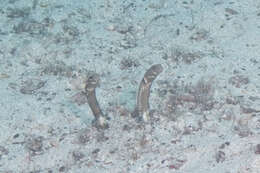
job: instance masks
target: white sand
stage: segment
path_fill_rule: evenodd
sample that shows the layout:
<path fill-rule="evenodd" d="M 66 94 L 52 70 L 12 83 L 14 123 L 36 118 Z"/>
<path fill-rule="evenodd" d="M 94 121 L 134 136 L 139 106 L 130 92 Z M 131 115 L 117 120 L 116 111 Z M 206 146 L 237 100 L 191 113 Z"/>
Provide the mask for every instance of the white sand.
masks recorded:
<path fill-rule="evenodd" d="M 0 6 L 0 173 L 45 173 L 58 172 L 81 173 L 156 173 L 160 172 L 193 173 L 260 173 L 260 2 L 255 0 L 236 0 L 232 1 L 218 0 L 209 1 L 149 0 L 76 0 L 2 0 Z M 151 91 L 150 104 L 153 115 L 151 121 L 145 124 L 138 124 L 130 115 L 134 108 L 138 86 L 146 70 L 152 65 L 158 63 L 162 64 L 164 70 L 153 83 Z M 83 95 L 84 82 L 91 72 L 100 75 L 100 86 L 97 90 L 97 96 L 101 109 L 110 117 L 108 130 L 99 131 L 90 124 L 94 117 Z"/>

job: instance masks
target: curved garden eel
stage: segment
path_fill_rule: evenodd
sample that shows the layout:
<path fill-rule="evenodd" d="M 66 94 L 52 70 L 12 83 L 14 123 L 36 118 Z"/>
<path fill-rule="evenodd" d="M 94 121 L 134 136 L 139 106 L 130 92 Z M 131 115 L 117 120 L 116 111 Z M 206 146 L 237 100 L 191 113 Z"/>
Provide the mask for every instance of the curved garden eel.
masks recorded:
<path fill-rule="evenodd" d="M 136 100 L 136 107 L 132 115 L 136 117 L 136 116 L 143 121 L 146 122 L 150 119 L 149 114 L 149 102 L 150 90 L 152 83 L 156 78 L 163 70 L 163 68 L 161 64 L 155 64 L 150 67 L 146 72 L 141 82 L 140 83 L 138 92 Z M 99 84 L 99 79 L 97 75 L 91 75 L 87 80 L 85 88 L 85 91 L 88 103 L 93 113 L 95 118 L 93 122 L 94 125 L 98 128 L 104 129 L 108 128 L 108 125 L 106 121 L 106 117 L 103 113 L 97 101 L 96 96 L 96 88 Z"/>

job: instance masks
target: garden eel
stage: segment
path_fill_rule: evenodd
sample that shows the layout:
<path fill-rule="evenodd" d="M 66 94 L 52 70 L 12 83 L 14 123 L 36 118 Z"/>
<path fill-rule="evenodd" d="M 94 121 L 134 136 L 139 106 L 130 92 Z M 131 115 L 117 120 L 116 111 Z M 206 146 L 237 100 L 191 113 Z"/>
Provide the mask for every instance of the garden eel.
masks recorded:
<path fill-rule="evenodd" d="M 93 125 L 97 127 L 98 128 L 104 129 L 108 128 L 108 125 L 106 121 L 107 118 L 106 117 L 103 113 L 97 101 L 96 96 L 96 92 L 95 90 L 98 85 L 99 87 L 99 79 L 97 75 L 91 75 L 87 80 L 85 87 L 85 91 L 88 103 L 95 117 L 94 122 L 93 120 Z"/>
<path fill-rule="evenodd" d="M 150 90 L 152 83 L 155 79 L 163 70 L 163 68 L 161 64 L 156 64 L 152 66 L 146 71 L 146 72 L 139 86 L 139 90 L 138 91 L 136 107 L 132 114 L 135 118 L 137 116 L 145 122 L 149 121 L 149 102 Z M 95 89 L 99 84 L 99 79 L 97 75 L 91 75 L 87 80 L 85 88 L 85 92 L 87 99 L 89 105 L 95 117 L 93 124 L 94 125 L 98 128 L 104 129 L 108 128 L 108 125 L 106 121 L 107 117 L 103 114 L 101 109 L 97 101 Z"/>
<path fill-rule="evenodd" d="M 135 118 L 137 116 L 139 120 L 139 117 L 142 121 L 146 122 L 150 119 L 149 116 L 149 102 L 150 90 L 152 83 L 155 79 L 163 70 L 163 68 L 161 64 L 155 64 L 148 69 L 144 75 L 144 76 L 139 86 L 139 90 L 138 91 L 136 108 L 132 114 Z"/>

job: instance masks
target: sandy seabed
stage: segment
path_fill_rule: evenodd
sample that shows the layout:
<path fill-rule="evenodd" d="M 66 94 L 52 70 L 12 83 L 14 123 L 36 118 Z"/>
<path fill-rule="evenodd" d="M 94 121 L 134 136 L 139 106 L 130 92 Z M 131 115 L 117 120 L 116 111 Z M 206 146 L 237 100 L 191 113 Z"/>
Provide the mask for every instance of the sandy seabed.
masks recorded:
<path fill-rule="evenodd" d="M 2 0 L 0 6 L 0 173 L 54 173 L 58 172 L 79 173 L 171 173 L 260 173 L 260 2 L 253 0 L 196 0 L 150 0 L 87 0 Z M 131 115 L 135 107 L 138 87 L 144 73 L 154 64 L 161 64 L 164 70 L 153 83 L 150 96 L 151 119 L 145 123 L 139 123 Z M 92 74 L 99 75 L 100 85 L 96 90 L 97 99 L 103 112 L 109 117 L 109 128 L 105 130 L 96 129 L 91 123 L 94 118 L 84 93 L 85 82 Z"/>

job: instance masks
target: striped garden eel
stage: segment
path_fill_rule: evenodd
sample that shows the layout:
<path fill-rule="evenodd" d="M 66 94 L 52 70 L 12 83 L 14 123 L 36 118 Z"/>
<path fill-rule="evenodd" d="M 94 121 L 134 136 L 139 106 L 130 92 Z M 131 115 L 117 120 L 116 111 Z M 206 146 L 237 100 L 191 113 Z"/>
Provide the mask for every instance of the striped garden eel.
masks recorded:
<path fill-rule="evenodd" d="M 163 70 L 163 68 L 161 64 L 155 64 L 148 69 L 144 75 L 144 76 L 139 86 L 139 88 L 136 102 L 136 108 L 132 114 L 135 118 L 136 116 L 143 121 L 146 122 L 150 119 L 149 116 L 149 102 L 150 90 L 152 83 L 156 78 Z M 87 99 L 89 105 L 93 113 L 95 118 L 93 122 L 93 125 L 97 127 L 99 129 L 104 129 L 108 128 L 107 119 L 107 118 L 103 113 L 98 103 L 96 96 L 96 87 L 98 87 L 99 83 L 99 79 L 97 75 L 91 75 L 87 80 L 85 87 L 85 92 Z"/>
<path fill-rule="evenodd" d="M 150 119 L 149 114 L 149 102 L 150 90 L 152 83 L 156 78 L 163 70 L 163 68 L 161 64 L 154 64 L 156 65 L 151 66 L 146 72 L 139 86 L 139 90 L 138 91 L 136 107 L 133 113 L 131 114 L 135 117 L 137 116 L 138 118 L 145 122 L 146 122 Z"/>
<path fill-rule="evenodd" d="M 88 103 L 95 117 L 94 122 L 93 120 L 93 125 L 97 127 L 98 128 L 104 129 L 108 128 L 108 125 L 106 121 L 107 118 L 106 117 L 103 113 L 97 101 L 96 96 L 96 88 L 99 84 L 99 79 L 98 75 L 91 75 L 87 80 L 85 87 L 85 91 Z"/>

